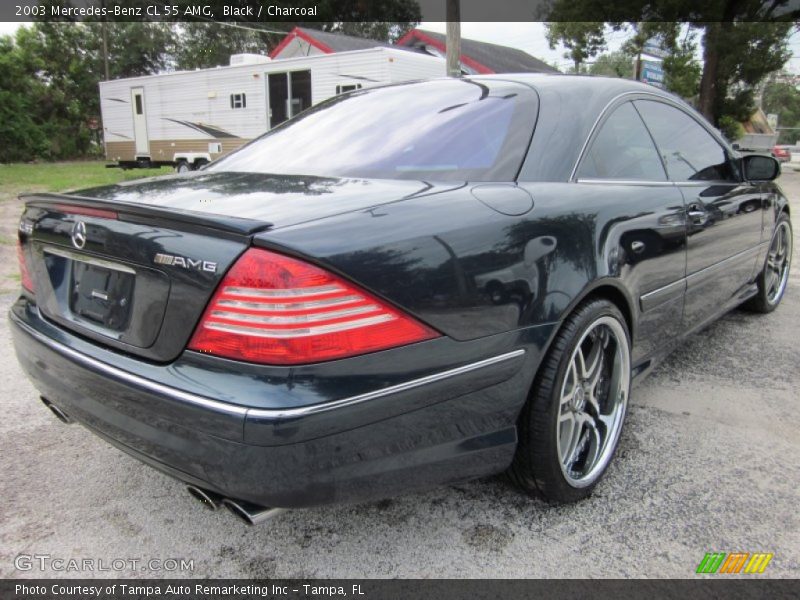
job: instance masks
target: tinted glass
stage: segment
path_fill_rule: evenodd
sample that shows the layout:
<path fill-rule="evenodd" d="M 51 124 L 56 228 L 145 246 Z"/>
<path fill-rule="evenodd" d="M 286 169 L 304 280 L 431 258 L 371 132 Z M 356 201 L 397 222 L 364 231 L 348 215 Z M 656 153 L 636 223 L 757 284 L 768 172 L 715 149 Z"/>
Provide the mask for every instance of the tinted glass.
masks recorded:
<path fill-rule="evenodd" d="M 665 161 L 670 179 L 677 181 L 699 180 L 704 181 L 733 181 L 737 179 L 724 149 L 699 123 L 682 111 L 663 103 L 652 101 L 636 101 L 635 103 L 652 135 Z"/>
<path fill-rule="evenodd" d="M 347 96 L 335 97 L 312 108 L 246 146 L 211 165 L 208 170 L 353 177 L 403 179 L 500 181 L 514 179 L 525 155 L 536 117 L 536 96 L 532 89 L 517 84 L 505 83 L 489 87 L 479 82 L 464 80 L 442 80 L 356 91 Z"/>
<path fill-rule="evenodd" d="M 582 162 L 577 174 L 579 178 L 590 178 L 657 181 L 666 181 L 666 175 L 654 144 L 639 115 L 630 103 L 625 103 L 614 111 L 602 125 Z"/>
<path fill-rule="evenodd" d="M 142 96 L 137 94 L 134 96 L 135 100 L 135 108 L 136 114 L 140 115 L 143 114 L 143 111 Z"/>

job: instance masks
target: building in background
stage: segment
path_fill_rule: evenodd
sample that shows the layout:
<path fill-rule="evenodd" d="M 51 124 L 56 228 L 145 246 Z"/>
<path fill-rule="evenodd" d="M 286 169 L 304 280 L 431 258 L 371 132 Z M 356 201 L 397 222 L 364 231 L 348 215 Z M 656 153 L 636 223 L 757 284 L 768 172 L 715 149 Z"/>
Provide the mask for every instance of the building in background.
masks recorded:
<path fill-rule="evenodd" d="M 327 54 L 379 47 L 394 47 L 444 58 L 446 51 L 445 38 L 443 34 L 415 28 L 399 39 L 395 45 L 358 37 L 336 33 L 325 32 L 308 28 L 294 27 L 270 54 L 271 59 L 281 59 L 318 54 Z M 461 59 L 462 71 L 467 74 L 517 73 L 530 72 L 534 73 L 551 72 L 559 72 L 555 68 L 521 50 L 501 45 L 467 39 L 461 39 Z"/>

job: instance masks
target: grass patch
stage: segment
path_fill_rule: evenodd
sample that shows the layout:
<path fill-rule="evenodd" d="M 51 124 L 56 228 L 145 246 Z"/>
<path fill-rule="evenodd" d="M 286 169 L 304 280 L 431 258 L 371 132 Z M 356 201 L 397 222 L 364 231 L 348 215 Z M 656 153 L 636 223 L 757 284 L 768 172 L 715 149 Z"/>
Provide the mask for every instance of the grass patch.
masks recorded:
<path fill-rule="evenodd" d="M 107 169 L 105 161 L 75 161 L 70 162 L 23 164 L 0 164 L 0 199 L 7 199 L 18 194 L 28 192 L 60 192 L 111 184 L 123 181 L 173 173 L 173 169 L 166 167 L 155 169 L 135 169 L 125 171 L 121 169 Z"/>

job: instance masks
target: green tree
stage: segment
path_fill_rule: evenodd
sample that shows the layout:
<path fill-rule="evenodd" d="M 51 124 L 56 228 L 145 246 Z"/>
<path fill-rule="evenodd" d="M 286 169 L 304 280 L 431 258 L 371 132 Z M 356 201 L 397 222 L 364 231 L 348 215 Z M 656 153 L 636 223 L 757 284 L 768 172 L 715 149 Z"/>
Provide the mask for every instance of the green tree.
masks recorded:
<path fill-rule="evenodd" d="M 668 90 L 691 102 L 696 102 L 701 74 L 701 67 L 696 57 L 696 48 L 695 37 L 690 34 L 683 40 L 674 45 L 671 53 L 662 61 L 665 75 L 665 85 Z"/>
<path fill-rule="evenodd" d="M 697 98 L 698 109 L 717 126 L 722 117 L 747 118 L 754 108 L 754 89 L 765 76 L 781 67 L 789 57 L 788 38 L 800 11 L 794 10 L 790 0 L 775 0 L 768 2 L 757 0 L 711 0 L 699 3 L 694 0 L 656 0 L 626 3 L 610 3 L 605 0 L 554 0 L 547 17 L 560 34 L 552 38 L 584 49 L 584 54 L 591 56 L 591 50 L 604 47 L 604 28 L 593 28 L 594 34 L 591 45 L 585 44 L 585 34 L 580 27 L 573 29 L 568 21 L 578 20 L 605 23 L 615 29 L 633 28 L 634 32 L 631 42 L 633 51 L 642 44 L 646 34 L 656 33 L 662 37 L 668 48 L 675 52 L 677 23 L 686 22 L 703 36 L 703 64 Z M 642 25 L 626 24 L 620 17 L 629 16 L 634 8 L 648 21 Z M 673 84 L 682 91 L 691 91 L 691 72 L 688 77 L 673 78 Z M 684 54 L 682 61 L 691 63 Z M 679 64 L 674 64 L 672 68 L 679 69 Z"/>
<path fill-rule="evenodd" d="M 0 79 L 0 88 L 3 140 L 16 140 L 5 144 L 0 161 L 27 160 L 35 157 L 53 159 L 77 157 L 100 149 L 94 144 L 97 135 L 87 127 L 88 118 L 100 115 L 98 84 L 104 77 L 102 49 L 102 24 L 97 22 L 65 23 L 36 22 L 18 30 L 14 38 L 4 38 L 0 51 L 4 65 Z M 158 23 L 107 23 L 107 30 L 110 77 L 124 77 L 148 74 L 161 70 L 168 65 L 172 37 L 170 24 Z"/>
<path fill-rule="evenodd" d="M 85 126 L 86 118 L 99 112 L 97 83 L 101 77 L 97 58 L 90 50 L 90 28 L 83 24 L 71 23 L 50 23 L 38 22 L 29 27 L 18 29 L 16 40 L 25 76 L 36 82 L 35 111 L 33 115 L 39 129 L 49 142 L 45 157 L 58 159 L 82 155 L 90 149 L 91 133 Z"/>
<path fill-rule="evenodd" d="M 231 55 L 242 53 L 267 54 L 283 37 L 285 33 L 276 34 L 271 32 L 287 27 L 285 23 L 266 23 L 262 24 L 244 23 L 225 23 L 189 22 L 176 26 L 177 42 L 174 56 L 176 69 L 189 70 L 200 68 L 208 68 L 228 64 Z"/>
<path fill-rule="evenodd" d="M 589 67 L 589 73 L 593 75 L 623 78 L 632 78 L 634 57 L 625 51 L 620 50 L 613 52 L 601 54 Z"/>
<path fill-rule="evenodd" d="M 722 115 L 728 115 L 740 121 L 746 120 L 755 108 L 755 94 L 758 84 L 769 74 L 780 69 L 791 55 L 788 45 L 788 38 L 793 27 L 792 23 L 731 22 L 704 23 L 704 64 L 699 90 L 698 109 L 708 118 L 717 123 Z"/>
<path fill-rule="evenodd" d="M 169 67 L 175 51 L 175 28 L 171 23 L 149 22 L 108 22 L 107 28 L 109 72 L 111 79 L 148 75 L 162 71 Z M 102 23 L 86 23 L 90 30 L 87 41 L 88 45 L 86 51 L 98 60 L 102 60 Z"/>
<path fill-rule="evenodd" d="M 48 145 L 44 134 L 36 120 L 38 109 L 36 104 L 39 93 L 37 82 L 27 75 L 21 51 L 11 36 L 1 36 L 0 41 L 0 138 L 3 142 L 0 146 L 0 162 L 25 161 L 31 160 L 46 153 Z"/>
<path fill-rule="evenodd" d="M 605 49 L 605 26 L 604 22 L 568 21 L 546 22 L 546 36 L 551 49 L 555 49 L 560 44 L 564 45 L 567 50 L 565 57 L 573 61 L 573 72 L 578 73 L 583 72 L 583 65 L 589 59 Z"/>
<path fill-rule="evenodd" d="M 780 133 L 779 144 L 794 144 L 800 137 L 800 92 L 795 85 L 784 81 L 770 81 L 765 86 L 762 98 L 763 108 L 766 113 L 773 113 L 778 115 L 778 124 Z"/>

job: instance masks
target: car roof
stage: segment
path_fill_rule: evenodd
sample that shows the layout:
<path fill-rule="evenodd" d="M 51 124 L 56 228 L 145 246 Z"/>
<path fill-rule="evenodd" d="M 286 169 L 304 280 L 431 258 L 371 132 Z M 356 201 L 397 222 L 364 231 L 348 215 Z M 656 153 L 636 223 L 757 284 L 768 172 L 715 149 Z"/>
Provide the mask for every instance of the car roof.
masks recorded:
<path fill-rule="evenodd" d="M 682 102 L 677 96 L 646 83 L 616 77 L 581 75 L 571 75 L 556 73 L 522 73 L 520 74 L 504 74 L 473 76 L 467 79 L 486 82 L 495 81 L 513 81 L 527 85 L 535 89 L 539 92 L 557 92 L 561 94 L 572 94 L 589 95 L 593 98 L 604 99 L 606 104 L 619 95 L 627 93 L 642 93 L 660 96 L 675 101 Z"/>
<path fill-rule="evenodd" d="M 518 179 L 525 181 L 568 181 L 588 137 L 606 108 L 620 96 L 628 95 L 654 99 L 663 99 L 680 106 L 699 120 L 704 121 L 707 128 L 714 130 L 694 109 L 677 96 L 648 84 L 620 78 L 597 76 L 533 73 L 529 74 L 504 74 L 469 77 L 474 81 L 491 85 L 492 81 L 500 82 L 509 81 L 529 86 L 536 91 L 539 98 L 539 106 L 535 131 L 529 152 Z"/>

